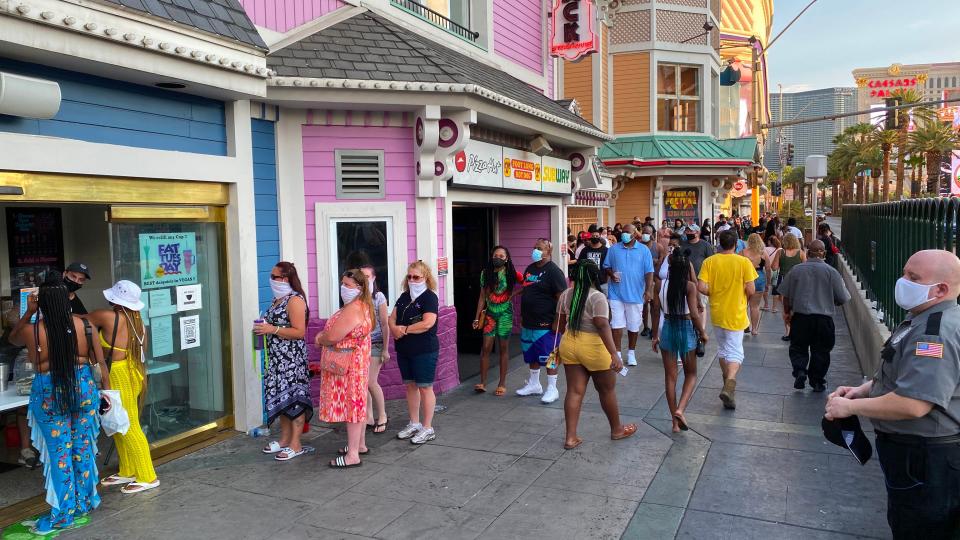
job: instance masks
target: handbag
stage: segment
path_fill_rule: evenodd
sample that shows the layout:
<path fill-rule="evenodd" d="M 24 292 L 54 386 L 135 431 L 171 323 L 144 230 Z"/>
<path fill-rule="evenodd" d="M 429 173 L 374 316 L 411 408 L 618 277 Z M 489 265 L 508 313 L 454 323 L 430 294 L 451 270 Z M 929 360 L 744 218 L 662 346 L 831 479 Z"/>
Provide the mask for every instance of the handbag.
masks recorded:
<path fill-rule="evenodd" d="M 486 324 L 487 315 L 487 311 L 485 307 L 485 309 L 481 310 L 480 315 L 478 319 L 478 326 L 477 330 L 482 332 Z"/>
<path fill-rule="evenodd" d="M 702 339 L 698 337 L 696 342 L 696 346 L 695 353 L 698 358 L 701 358 L 705 356 L 705 347 L 704 343 Z"/>
<path fill-rule="evenodd" d="M 128 414 L 124 407 L 123 408 L 119 390 L 100 390 L 101 403 L 98 412 L 101 427 L 105 435 L 110 436 L 119 433 L 124 436 L 129 429 L 130 423 Z"/>
<path fill-rule="evenodd" d="M 348 372 L 353 360 L 354 348 L 340 348 L 328 346 L 324 346 L 321 355 L 321 370 L 328 373 L 339 376 L 344 376 Z"/>
<path fill-rule="evenodd" d="M 547 369 L 557 369 L 558 366 L 561 360 L 559 356 L 558 342 L 560 334 L 559 329 L 559 319 L 555 333 L 555 337 L 552 350 L 548 356 L 545 363 Z M 559 313 L 560 304 L 559 301 L 555 312 Z"/>

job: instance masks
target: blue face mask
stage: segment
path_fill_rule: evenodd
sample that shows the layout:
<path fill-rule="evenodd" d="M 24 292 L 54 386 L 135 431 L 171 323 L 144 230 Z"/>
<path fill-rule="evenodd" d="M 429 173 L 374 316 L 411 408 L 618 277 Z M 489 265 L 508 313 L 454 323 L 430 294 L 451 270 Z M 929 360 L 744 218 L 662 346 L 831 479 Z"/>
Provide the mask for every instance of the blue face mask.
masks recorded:
<path fill-rule="evenodd" d="M 630 233 L 625 232 L 621 234 L 621 240 L 623 244 L 630 243 L 633 239 L 633 235 Z"/>
<path fill-rule="evenodd" d="M 533 262 L 537 262 L 541 261 L 543 256 L 543 252 L 541 250 L 537 249 L 533 249 L 531 256 Z"/>

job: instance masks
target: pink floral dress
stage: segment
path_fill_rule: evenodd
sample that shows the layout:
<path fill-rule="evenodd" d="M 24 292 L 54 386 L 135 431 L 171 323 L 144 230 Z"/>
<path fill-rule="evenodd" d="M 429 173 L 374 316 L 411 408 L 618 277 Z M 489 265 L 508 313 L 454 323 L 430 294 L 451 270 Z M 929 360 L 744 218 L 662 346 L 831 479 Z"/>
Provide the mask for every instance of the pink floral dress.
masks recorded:
<path fill-rule="evenodd" d="M 365 318 L 364 322 L 356 327 L 342 340 L 335 345 L 338 349 L 351 348 L 355 349 L 350 370 L 343 376 L 338 376 L 325 371 L 321 373 L 321 380 L 319 410 L 319 419 L 324 422 L 333 423 L 344 422 L 353 423 L 366 422 L 366 404 L 368 392 L 368 375 L 371 352 L 371 336 L 372 325 L 369 319 Z M 326 323 L 327 328 L 333 325 L 341 315 L 342 309 L 333 314 Z"/>

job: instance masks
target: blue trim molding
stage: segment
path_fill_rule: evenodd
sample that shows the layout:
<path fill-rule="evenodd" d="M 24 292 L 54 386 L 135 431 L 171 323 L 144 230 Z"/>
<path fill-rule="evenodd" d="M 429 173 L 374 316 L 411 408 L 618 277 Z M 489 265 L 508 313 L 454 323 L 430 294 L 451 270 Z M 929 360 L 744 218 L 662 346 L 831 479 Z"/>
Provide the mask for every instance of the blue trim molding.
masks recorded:
<path fill-rule="evenodd" d="M 258 283 L 259 301 L 261 310 L 267 309 L 272 301 L 272 295 L 269 283 L 271 270 L 280 259 L 279 214 L 278 210 L 275 123 L 252 118 L 252 132 L 255 208 L 255 220 L 257 239 Z"/>

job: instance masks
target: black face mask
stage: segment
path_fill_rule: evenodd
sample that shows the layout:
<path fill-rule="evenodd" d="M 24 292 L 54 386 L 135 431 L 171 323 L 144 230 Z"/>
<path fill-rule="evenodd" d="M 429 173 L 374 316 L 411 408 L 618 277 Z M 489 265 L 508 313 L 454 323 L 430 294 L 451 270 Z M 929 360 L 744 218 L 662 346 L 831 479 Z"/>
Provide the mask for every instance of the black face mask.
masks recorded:
<path fill-rule="evenodd" d="M 492 258 L 491 261 L 491 266 L 496 269 L 498 269 L 504 267 L 506 263 L 506 261 L 502 259 L 498 258 Z"/>
<path fill-rule="evenodd" d="M 71 294 L 82 288 L 81 284 L 75 282 L 68 278 L 64 278 L 64 282 L 67 289 Z"/>
<path fill-rule="evenodd" d="M 691 240 L 695 238 L 695 235 L 693 234 L 687 234 L 686 237 L 689 240 Z"/>
<path fill-rule="evenodd" d="M 595 246 L 599 245 L 601 243 L 601 239 L 599 238 L 591 238 L 590 242 Z"/>

